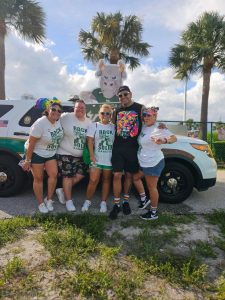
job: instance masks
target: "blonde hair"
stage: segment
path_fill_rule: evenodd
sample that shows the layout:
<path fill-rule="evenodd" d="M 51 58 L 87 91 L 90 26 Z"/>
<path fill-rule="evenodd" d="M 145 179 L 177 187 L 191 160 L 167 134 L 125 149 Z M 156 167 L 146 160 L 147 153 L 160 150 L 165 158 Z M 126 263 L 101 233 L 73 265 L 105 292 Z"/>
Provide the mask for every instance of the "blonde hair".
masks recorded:
<path fill-rule="evenodd" d="M 108 108 L 110 111 L 111 113 L 113 110 L 113 109 L 111 105 L 109 104 L 105 104 L 101 105 L 99 112 L 103 109 L 106 108 Z"/>

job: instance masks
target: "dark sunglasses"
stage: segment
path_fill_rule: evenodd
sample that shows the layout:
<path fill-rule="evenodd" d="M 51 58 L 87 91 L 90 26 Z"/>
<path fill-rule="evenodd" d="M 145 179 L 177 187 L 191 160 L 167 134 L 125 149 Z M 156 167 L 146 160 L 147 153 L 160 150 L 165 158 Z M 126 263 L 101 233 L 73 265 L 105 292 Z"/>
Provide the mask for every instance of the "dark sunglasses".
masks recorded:
<path fill-rule="evenodd" d="M 143 112 L 142 115 L 144 117 L 150 117 L 155 115 L 156 114 L 152 114 L 145 112 Z"/>
<path fill-rule="evenodd" d="M 61 109 L 57 109 L 53 107 L 50 109 L 54 112 L 56 112 L 56 111 L 61 114 L 62 112 L 62 110 Z"/>
<path fill-rule="evenodd" d="M 124 92 L 126 93 L 122 93 L 118 94 L 118 97 L 121 98 L 124 96 L 125 97 L 127 97 L 129 93 L 130 92 Z"/>
<path fill-rule="evenodd" d="M 102 115 L 110 116 L 112 114 L 109 112 L 100 112 L 101 116 Z"/>

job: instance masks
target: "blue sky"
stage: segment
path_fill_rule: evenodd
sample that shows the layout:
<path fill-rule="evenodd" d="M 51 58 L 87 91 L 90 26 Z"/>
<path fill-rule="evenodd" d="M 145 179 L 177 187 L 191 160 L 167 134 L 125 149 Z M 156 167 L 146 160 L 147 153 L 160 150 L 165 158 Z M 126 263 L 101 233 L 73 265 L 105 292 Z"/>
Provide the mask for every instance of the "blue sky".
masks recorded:
<path fill-rule="evenodd" d="M 168 65 L 168 57 L 170 49 L 178 42 L 182 31 L 186 28 L 187 24 L 194 20 L 205 11 L 217 11 L 225 16 L 225 0 L 142 0 L 138 1 L 130 0 L 119 1 L 79 0 L 38 0 L 46 14 L 46 33 L 47 39 L 44 45 L 36 45 L 23 40 L 16 34 L 9 34 L 6 39 L 6 94 L 9 99 L 20 99 L 23 94 L 30 94 L 36 97 L 57 97 L 65 101 L 72 94 L 78 94 L 83 91 L 88 91 L 98 86 L 98 80 L 95 76 L 96 67 L 84 61 L 78 40 L 78 34 L 81 29 L 88 31 L 93 16 L 98 12 L 112 13 L 120 11 L 125 15 L 134 14 L 139 17 L 143 25 L 143 41 L 147 42 L 153 46 L 150 51 L 150 56 L 141 60 L 141 66 L 133 72 L 128 71 L 128 77 L 124 83 L 130 85 L 133 92 L 134 100 L 147 105 L 160 105 L 160 119 L 183 120 L 183 83 L 174 79 L 174 72 Z M 224 103 L 225 85 L 225 78 L 223 74 L 216 72 L 212 76 L 209 103 L 209 121 L 225 120 L 225 107 Z M 200 112 L 202 81 L 201 76 L 194 76 L 189 84 L 187 111 L 187 118 L 192 118 L 197 121 L 200 117 Z"/>

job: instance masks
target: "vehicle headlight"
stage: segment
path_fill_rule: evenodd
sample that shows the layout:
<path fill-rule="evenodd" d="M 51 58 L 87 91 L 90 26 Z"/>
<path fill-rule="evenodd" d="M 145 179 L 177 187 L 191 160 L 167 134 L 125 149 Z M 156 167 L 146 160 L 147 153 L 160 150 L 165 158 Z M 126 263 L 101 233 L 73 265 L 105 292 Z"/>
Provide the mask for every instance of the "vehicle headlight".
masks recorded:
<path fill-rule="evenodd" d="M 207 144 L 197 144 L 191 143 L 191 146 L 196 149 L 200 151 L 202 151 L 206 153 L 209 157 L 213 158 L 213 154 L 211 149 L 209 145 Z"/>

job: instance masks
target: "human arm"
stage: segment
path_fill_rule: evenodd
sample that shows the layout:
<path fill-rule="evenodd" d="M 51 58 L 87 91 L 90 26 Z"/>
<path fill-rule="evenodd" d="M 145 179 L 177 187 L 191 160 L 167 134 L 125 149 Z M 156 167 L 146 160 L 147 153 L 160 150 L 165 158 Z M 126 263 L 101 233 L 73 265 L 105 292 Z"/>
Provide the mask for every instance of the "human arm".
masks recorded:
<path fill-rule="evenodd" d="M 32 136 L 29 136 L 28 145 L 26 152 L 26 156 L 24 161 L 23 168 L 26 171 L 30 171 L 31 164 L 31 160 L 34 148 L 36 143 L 36 142 L 40 139 Z"/>
<path fill-rule="evenodd" d="M 175 135 L 170 135 L 169 137 L 161 138 L 153 138 L 154 142 L 159 145 L 164 144 L 171 144 L 177 141 L 177 139 Z"/>
<path fill-rule="evenodd" d="M 91 162 L 92 161 L 95 165 L 96 161 L 96 160 L 94 152 L 94 138 L 92 137 L 87 136 L 87 144 L 90 155 Z"/>

